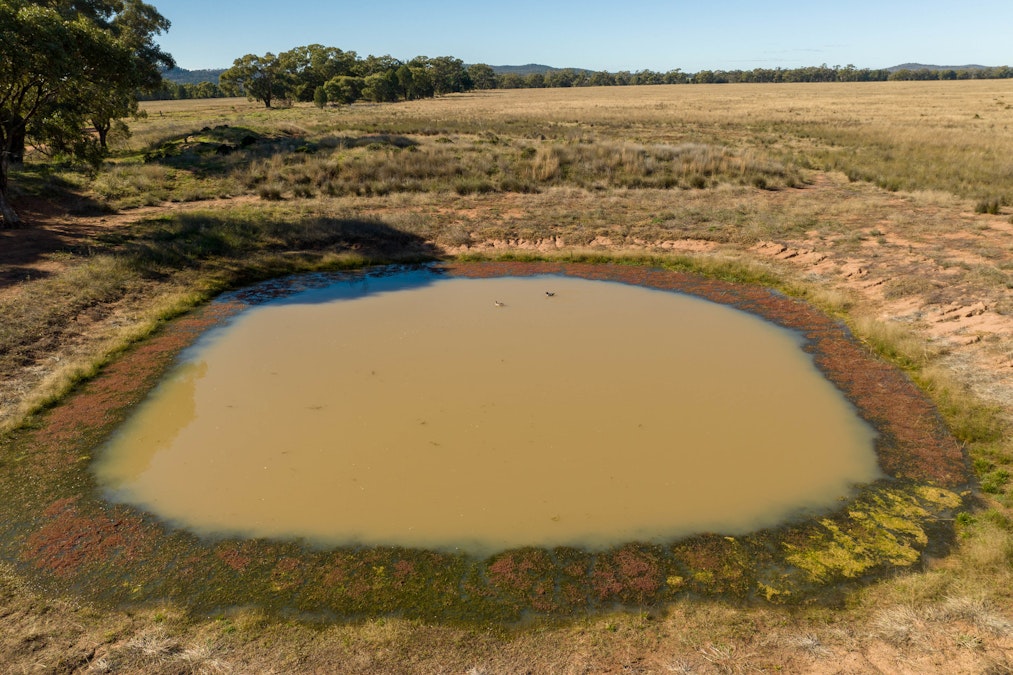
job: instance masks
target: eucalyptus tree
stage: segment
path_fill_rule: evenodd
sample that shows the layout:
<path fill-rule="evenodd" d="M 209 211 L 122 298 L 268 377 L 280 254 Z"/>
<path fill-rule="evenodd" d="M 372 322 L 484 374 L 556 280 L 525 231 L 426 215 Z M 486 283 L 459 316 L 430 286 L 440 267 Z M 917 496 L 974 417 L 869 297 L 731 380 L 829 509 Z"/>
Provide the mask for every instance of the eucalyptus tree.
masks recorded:
<path fill-rule="evenodd" d="M 21 223 L 8 198 L 9 167 L 22 161 L 27 142 L 41 150 L 64 153 L 72 157 L 100 161 L 106 136 L 113 121 L 136 110 L 136 91 L 159 86 L 161 68 L 173 66 L 173 59 L 155 44 L 154 36 L 168 29 L 170 23 L 152 6 L 138 0 L 3 0 L 0 4 L 0 184 L 0 214 L 6 227 Z M 89 123 L 100 133 L 96 144 Z"/>
<path fill-rule="evenodd" d="M 294 100 L 303 101 L 313 100 L 316 90 L 335 77 L 352 75 L 355 71 L 358 55 L 353 51 L 344 51 L 335 47 L 328 47 L 318 44 L 312 44 L 295 48 L 278 55 L 279 65 L 288 77 L 289 94 Z"/>
<path fill-rule="evenodd" d="M 480 63 L 478 64 L 473 64 L 467 67 L 467 72 L 474 88 L 480 90 L 496 89 L 498 85 L 498 78 L 496 73 L 492 67 L 487 64 Z"/>
<path fill-rule="evenodd" d="M 220 77 L 219 85 L 224 91 L 238 95 L 245 95 L 251 101 L 259 100 L 263 102 L 266 108 L 271 108 L 273 100 L 286 98 L 289 93 L 290 76 L 281 60 L 272 53 L 269 52 L 262 56 L 251 54 L 235 59 L 233 66 L 222 73 Z"/>
<path fill-rule="evenodd" d="M 467 91 L 473 88 L 471 79 L 461 59 L 449 56 L 430 58 L 428 70 L 433 83 L 434 93 L 438 95 Z"/>
<path fill-rule="evenodd" d="M 343 75 L 339 75 L 327 81 L 324 86 L 325 91 L 329 102 L 343 104 L 350 104 L 359 99 L 365 86 L 365 82 L 364 78 Z"/>

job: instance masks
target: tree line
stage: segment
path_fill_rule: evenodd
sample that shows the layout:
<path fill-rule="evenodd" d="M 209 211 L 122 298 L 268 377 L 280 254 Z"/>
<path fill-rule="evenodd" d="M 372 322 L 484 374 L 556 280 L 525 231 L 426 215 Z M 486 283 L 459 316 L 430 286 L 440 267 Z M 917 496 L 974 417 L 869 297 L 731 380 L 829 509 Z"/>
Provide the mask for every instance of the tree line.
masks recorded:
<path fill-rule="evenodd" d="M 875 69 L 826 65 L 791 68 L 759 68 L 748 70 L 706 70 L 690 73 L 677 69 L 662 72 L 649 70 L 608 72 L 577 69 L 555 69 L 527 74 L 499 73 L 487 64 L 466 65 L 459 59 L 448 57 L 429 58 L 422 55 L 404 63 L 390 56 L 359 58 L 355 53 L 318 45 L 310 45 L 278 54 L 248 55 L 236 60 L 233 66 L 221 74 L 221 82 L 177 83 L 167 81 L 150 97 L 156 99 L 208 98 L 241 95 L 264 102 L 269 108 L 276 101 L 315 101 L 318 105 L 351 103 L 360 100 L 382 102 L 416 99 L 469 90 L 677 84 L 869 82 L 880 81 L 994 79 L 1013 79 L 1013 68 L 1006 66 L 961 69 L 931 68 Z"/>
<path fill-rule="evenodd" d="M 315 44 L 296 48 L 276 55 L 270 52 L 263 55 L 248 54 L 235 60 L 232 66 L 221 74 L 216 93 L 223 95 L 243 95 L 262 102 L 269 108 L 277 102 L 314 102 L 322 106 L 328 103 L 346 104 L 361 100 L 387 102 L 425 98 L 470 90 L 476 87 L 475 76 L 482 82 L 483 68 L 474 66 L 467 68 L 461 60 L 450 56 L 435 57 L 419 56 L 405 63 L 388 55 L 359 57 L 355 52 Z M 201 85 L 182 85 L 184 94 L 200 98 Z M 203 92 L 215 94 L 211 87 L 204 87 Z"/>

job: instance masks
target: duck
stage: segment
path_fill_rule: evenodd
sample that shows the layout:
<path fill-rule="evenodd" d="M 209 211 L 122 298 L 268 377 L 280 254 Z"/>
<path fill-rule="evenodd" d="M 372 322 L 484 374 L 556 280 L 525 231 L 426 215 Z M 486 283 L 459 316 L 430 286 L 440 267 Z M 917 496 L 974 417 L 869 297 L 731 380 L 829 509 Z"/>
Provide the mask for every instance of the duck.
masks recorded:
<path fill-rule="evenodd" d="M 548 297 L 553 297 L 555 294 L 555 292 L 546 290 L 544 294 Z"/>

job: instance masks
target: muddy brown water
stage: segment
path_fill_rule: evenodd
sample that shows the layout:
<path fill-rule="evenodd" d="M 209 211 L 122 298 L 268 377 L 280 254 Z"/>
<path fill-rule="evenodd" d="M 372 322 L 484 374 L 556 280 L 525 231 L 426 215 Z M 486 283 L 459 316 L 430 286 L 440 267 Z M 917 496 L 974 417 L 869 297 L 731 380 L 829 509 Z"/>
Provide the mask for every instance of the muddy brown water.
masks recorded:
<path fill-rule="evenodd" d="M 800 513 L 833 509 L 859 485 L 879 478 L 873 432 L 839 391 L 821 375 L 796 334 L 741 311 L 685 295 L 617 283 L 556 276 L 465 279 L 418 270 L 336 283 L 254 306 L 200 339 L 109 441 L 94 469 L 110 500 L 131 503 L 199 534 L 304 539 L 317 545 L 394 545 L 488 553 L 515 547 L 568 545 L 599 548 L 629 541 L 663 541 L 705 531 L 734 535 L 774 525 Z"/>

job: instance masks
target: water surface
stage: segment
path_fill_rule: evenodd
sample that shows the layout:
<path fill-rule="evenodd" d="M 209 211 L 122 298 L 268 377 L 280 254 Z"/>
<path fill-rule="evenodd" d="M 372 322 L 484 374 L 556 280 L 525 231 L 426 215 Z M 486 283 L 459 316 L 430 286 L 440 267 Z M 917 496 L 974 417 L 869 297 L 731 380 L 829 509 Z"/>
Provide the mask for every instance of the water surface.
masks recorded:
<path fill-rule="evenodd" d="M 199 533 L 306 539 L 324 545 L 356 544 L 454 548 L 480 554 L 524 545 L 602 547 L 628 541 L 663 541 L 703 531 L 739 534 L 778 523 L 802 511 L 834 508 L 856 485 L 880 477 L 873 448 L 874 432 L 814 366 L 798 335 L 743 312 L 677 293 L 560 276 L 481 279 L 444 278 L 427 270 L 336 283 L 253 307 L 200 340 L 109 442 L 94 470 L 113 500 L 132 503 Z"/>

